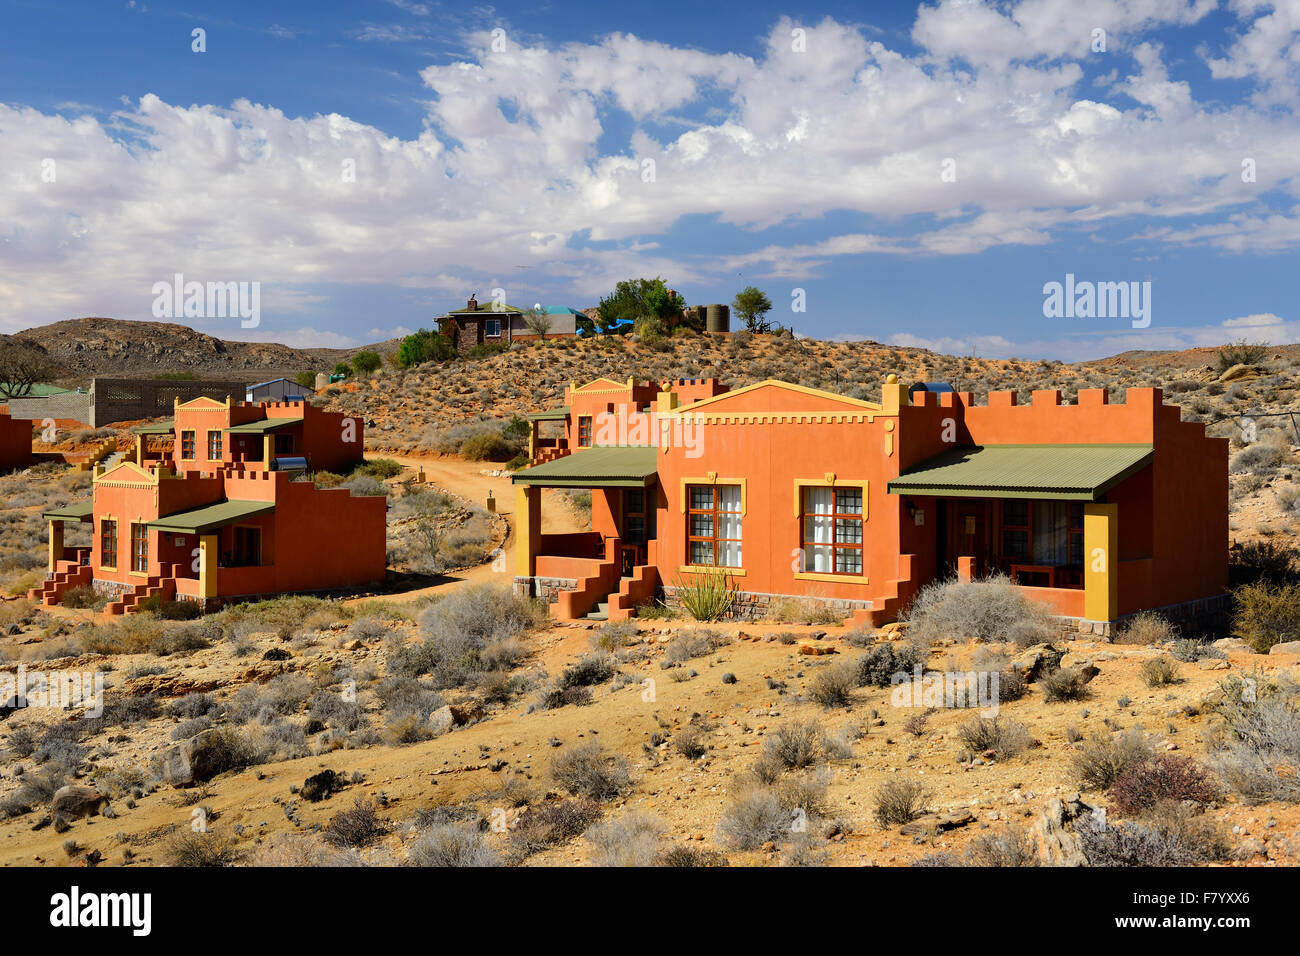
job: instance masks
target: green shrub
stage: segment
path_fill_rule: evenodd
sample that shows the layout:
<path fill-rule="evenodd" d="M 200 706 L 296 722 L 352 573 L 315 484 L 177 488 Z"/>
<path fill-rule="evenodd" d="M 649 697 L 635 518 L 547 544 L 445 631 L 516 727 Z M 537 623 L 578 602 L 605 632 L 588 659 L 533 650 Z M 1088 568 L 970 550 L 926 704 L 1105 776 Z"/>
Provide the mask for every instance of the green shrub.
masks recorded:
<path fill-rule="evenodd" d="M 1250 343 L 1243 339 L 1228 343 L 1219 349 L 1217 356 L 1217 368 L 1220 373 L 1224 372 L 1236 365 L 1254 365 L 1263 361 L 1268 356 L 1268 345 L 1261 343 Z"/>
<path fill-rule="evenodd" d="M 461 446 L 461 453 L 467 460 L 474 461 L 490 460 L 495 461 L 506 461 L 515 455 L 516 449 L 501 434 L 481 433 L 465 440 Z"/>
<path fill-rule="evenodd" d="M 926 652 L 920 645 L 913 643 L 885 643 L 876 646 L 857 659 L 857 686 L 889 687 L 892 683 L 892 679 L 895 674 L 902 673 L 912 677 L 915 666 L 919 664 L 923 665 L 927 656 Z"/>
<path fill-rule="evenodd" d="M 1300 584 L 1283 584 L 1273 585 L 1263 581 L 1238 588 L 1234 594 L 1235 610 L 1232 633 L 1247 643 L 1256 653 L 1266 653 L 1276 643 L 1300 639 Z"/>
<path fill-rule="evenodd" d="M 697 621 L 715 621 L 725 618 L 730 614 L 737 597 L 737 590 L 731 576 L 722 570 L 693 573 L 687 582 L 678 575 L 675 582 L 678 598 L 689 614 Z"/>

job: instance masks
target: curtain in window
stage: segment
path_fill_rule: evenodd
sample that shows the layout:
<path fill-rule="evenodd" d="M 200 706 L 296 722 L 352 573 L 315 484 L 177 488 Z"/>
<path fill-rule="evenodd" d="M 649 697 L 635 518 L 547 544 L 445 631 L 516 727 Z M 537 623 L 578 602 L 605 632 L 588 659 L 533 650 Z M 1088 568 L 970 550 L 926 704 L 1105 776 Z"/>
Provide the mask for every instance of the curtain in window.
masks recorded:
<path fill-rule="evenodd" d="M 804 492 L 805 498 L 804 539 L 807 552 L 805 556 L 805 569 L 816 573 L 830 573 L 834 572 L 832 543 L 834 539 L 834 490 L 830 488 L 805 488 Z"/>
<path fill-rule="evenodd" d="M 1069 503 L 1062 501 L 1036 501 L 1034 505 L 1033 542 L 1033 563 L 1043 565 L 1063 565 L 1068 563 L 1069 554 L 1068 529 Z"/>
<path fill-rule="evenodd" d="M 718 490 L 718 565 L 736 568 L 742 567 L 742 542 L 741 488 L 736 485 L 719 485 Z"/>

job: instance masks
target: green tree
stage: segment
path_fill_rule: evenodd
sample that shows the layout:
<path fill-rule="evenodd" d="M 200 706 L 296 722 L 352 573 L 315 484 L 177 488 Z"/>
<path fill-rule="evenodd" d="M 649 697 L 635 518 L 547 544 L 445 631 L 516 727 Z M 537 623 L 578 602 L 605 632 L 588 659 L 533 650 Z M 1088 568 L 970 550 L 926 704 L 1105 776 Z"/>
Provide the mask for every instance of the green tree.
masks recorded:
<path fill-rule="evenodd" d="M 653 279 L 642 278 L 619 281 L 614 291 L 599 301 L 596 323 L 601 332 L 607 332 L 621 322 L 632 321 L 638 332 L 646 331 L 655 334 L 660 334 L 676 322 L 685 306 L 685 300 L 680 296 L 670 297 L 668 288 L 661 276 Z"/>
<path fill-rule="evenodd" d="M 382 361 L 379 355 L 372 351 L 360 351 L 354 355 L 351 363 L 353 368 L 362 374 L 368 375 L 376 371 L 381 367 Z"/>
<path fill-rule="evenodd" d="M 421 329 L 416 332 L 404 337 L 399 347 L 397 358 L 400 365 L 404 368 L 410 368 L 431 361 L 445 361 L 456 356 L 456 350 L 449 337 L 426 329 Z"/>
<path fill-rule="evenodd" d="M 303 371 L 297 374 L 295 380 L 298 385 L 307 388 L 314 388 L 316 379 L 316 373 L 311 371 Z"/>
<path fill-rule="evenodd" d="M 751 285 L 737 294 L 733 302 L 733 307 L 749 332 L 768 333 L 772 330 L 771 323 L 766 317 L 774 305 L 765 293 Z"/>
<path fill-rule="evenodd" d="M 336 364 L 333 370 L 333 374 L 337 376 L 349 377 L 354 373 L 352 368 L 347 362 L 342 362 L 337 364 Z"/>
<path fill-rule="evenodd" d="M 0 398 L 7 399 L 27 396 L 31 393 L 33 386 L 58 374 L 58 368 L 43 347 L 28 341 L 12 337 L 0 336 Z"/>

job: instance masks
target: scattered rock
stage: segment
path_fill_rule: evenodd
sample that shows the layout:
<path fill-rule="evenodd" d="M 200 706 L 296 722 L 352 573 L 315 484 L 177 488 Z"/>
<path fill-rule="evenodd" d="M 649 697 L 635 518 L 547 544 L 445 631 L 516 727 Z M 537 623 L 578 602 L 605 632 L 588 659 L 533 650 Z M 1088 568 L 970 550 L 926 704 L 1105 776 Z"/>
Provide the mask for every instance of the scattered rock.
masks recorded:
<path fill-rule="evenodd" d="M 1062 659 L 1065 655 L 1065 651 L 1050 644 L 1043 643 L 1029 647 L 1013 660 L 1012 667 L 1022 673 L 1026 681 L 1033 682 L 1044 672 L 1059 667 Z"/>
<path fill-rule="evenodd" d="M 70 820 L 98 815 L 108 799 L 95 788 L 79 785 L 67 785 L 56 791 L 53 797 L 52 811 L 55 816 Z"/>
<path fill-rule="evenodd" d="M 1300 641 L 1290 641 L 1274 644 L 1269 651 L 1269 655 L 1278 654 L 1300 654 Z"/>

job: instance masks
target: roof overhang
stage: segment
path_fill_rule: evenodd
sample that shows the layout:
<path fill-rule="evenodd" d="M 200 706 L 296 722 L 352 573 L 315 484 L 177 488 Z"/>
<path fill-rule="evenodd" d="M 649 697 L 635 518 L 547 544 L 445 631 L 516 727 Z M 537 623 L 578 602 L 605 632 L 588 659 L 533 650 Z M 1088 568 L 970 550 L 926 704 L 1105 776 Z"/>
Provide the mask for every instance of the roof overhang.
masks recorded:
<path fill-rule="evenodd" d="M 222 502 L 168 515 L 149 522 L 148 527 L 153 530 L 175 533 L 203 534 L 233 523 L 265 515 L 275 510 L 274 501 L 227 500 Z"/>
<path fill-rule="evenodd" d="M 525 416 L 526 420 L 533 421 L 559 421 L 566 420 L 569 415 L 571 406 L 561 406 L 559 407 L 537 412 Z"/>
<path fill-rule="evenodd" d="M 655 446 L 606 446 L 586 449 L 515 473 L 511 478 L 514 484 L 544 487 L 621 487 L 642 488 L 651 485 L 657 478 L 657 450 Z"/>
<path fill-rule="evenodd" d="M 303 418 L 270 418 L 231 426 L 225 430 L 231 434 L 265 434 L 274 432 L 303 422 Z"/>
<path fill-rule="evenodd" d="M 150 435 L 173 434 L 175 426 L 173 419 L 166 419 L 158 422 L 139 426 L 132 429 L 132 432 L 139 435 Z"/>
<path fill-rule="evenodd" d="M 1098 501 L 1105 492 L 1150 464 L 1153 458 L 1153 446 L 1149 444 L 1009 444 L 1001 445 L 965 446 L 942 453 L 911 467 L 887 484 L 889 493 L 924 496 L 998 498 L 1028 498 L 1085 501 Z"/>
<path fill-rule="evenodd" d="M 76 520 L 86 522 L 91 520 L 93 513 L 93 502 L 91 498 L 61 507 L 50 509 L 42 513 L 43 518 L 50 520 Z"/>

